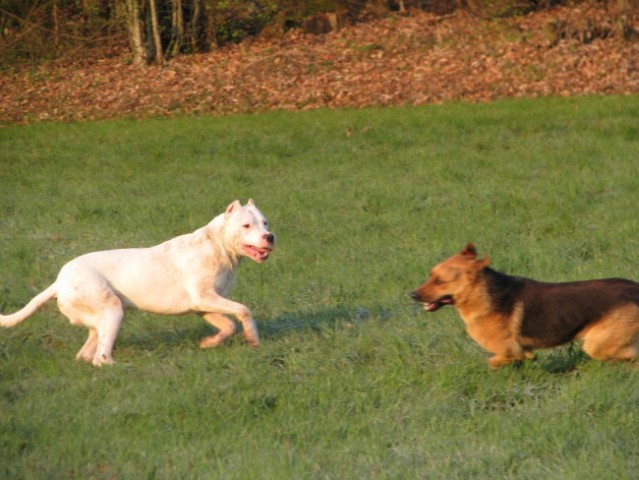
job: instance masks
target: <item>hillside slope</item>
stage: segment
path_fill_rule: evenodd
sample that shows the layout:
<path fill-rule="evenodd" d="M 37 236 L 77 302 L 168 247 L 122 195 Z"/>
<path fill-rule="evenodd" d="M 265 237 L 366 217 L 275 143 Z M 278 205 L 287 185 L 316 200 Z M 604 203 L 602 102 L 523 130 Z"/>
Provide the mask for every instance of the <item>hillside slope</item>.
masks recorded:
<path fill-rule="evenodd" d="M 0 73 L 0 124 L 25 123 L 46 120 L 74 120 L 177 115 L 186 113 L 223 114 L 281 109 L 298 110 L 326 107 L 332 108 L 437 103 L 453 101 L 487 101 L 501 98 L 557 95 L 624 94 L 639 92 L 639 42 L 624 40 L 615 21 L 598 8 L 555 8 L 521 18 L 487 21 L 461 13 L 442 18 L 418 12 L 408 16 L 394 16 L 348 27 L 326 35 L 306 35 L 294 30 L 277 39 L 261 38 L 205 54 L 174 58 L 163 66 L 135 67 L 125 53 L 121 57 L 81 62 L 68 61 Z"/>

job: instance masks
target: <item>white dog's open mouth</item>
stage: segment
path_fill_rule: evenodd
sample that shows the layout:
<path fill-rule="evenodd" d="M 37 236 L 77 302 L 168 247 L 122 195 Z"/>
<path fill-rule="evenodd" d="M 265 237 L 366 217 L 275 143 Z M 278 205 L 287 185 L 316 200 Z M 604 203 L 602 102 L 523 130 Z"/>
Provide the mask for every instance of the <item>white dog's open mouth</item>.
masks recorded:
<path fill-rule="evenodd" d="M 259 263 L 265 261 L 268 257 L 272 250 L 272 249 L 267 247 L 263 248 L 259 248 L 251 245 L 244 245 L 243 248 L 246 255 L 255 261 Z"/>

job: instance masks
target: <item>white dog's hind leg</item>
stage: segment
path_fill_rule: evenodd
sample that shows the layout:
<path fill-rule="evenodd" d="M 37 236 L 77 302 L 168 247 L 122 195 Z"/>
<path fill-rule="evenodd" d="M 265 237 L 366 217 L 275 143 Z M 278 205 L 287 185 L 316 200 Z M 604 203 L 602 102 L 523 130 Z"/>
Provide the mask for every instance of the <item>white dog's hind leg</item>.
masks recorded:
<path fill-rule="evenodd" d="M 95 366 L 113 363 L 112 352 L 124 313 L 122 301 L 102 276 L 95 271 L 85 268 L 80 264 L 66 264 L 71 267 L 63 268 L 58 278 L 58 305 L 61 312 L 68 317 L 72 324 L 86 326 L 89 330 L 89 337 L 76 357 L 90 362 Z"/>
<path fill-rule="evenodd" d="M 221 345 L 224 341 L 235 333 L 236 329 L 235 325 L 232 320 L 222 314 L 214 313 L 207 313 L 201 315 L 204 320 L 219 330 L 217 334 L 202 338 L 199 345 L 202 348 L 216 347 Z"/>
<path fill-rule="evenodd" d="M 89 335 L 87 341 L 77 354 L 75 359 L 85 361 L 90 363 L 92 362 L 96 352 L 98 343 L 98 331 L 94 328 L 89 328 Z"/>
<path fill-rule="evenodd" d="M 104 364 L 113 364 L 112 352 L 120 327 L 124 313 L 122 307 L 103 312 L 100 319 L 100 323 L 97 329 L 98 338 L 96 351 L 93 358 L 92 364 L 95 366 L 100 366 Z"/>

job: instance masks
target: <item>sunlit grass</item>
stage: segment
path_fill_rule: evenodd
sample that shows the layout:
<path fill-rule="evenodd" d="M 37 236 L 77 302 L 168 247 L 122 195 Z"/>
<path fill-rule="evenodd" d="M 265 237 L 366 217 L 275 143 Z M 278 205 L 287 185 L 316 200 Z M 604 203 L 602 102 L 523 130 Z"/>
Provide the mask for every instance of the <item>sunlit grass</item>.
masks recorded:
<path fill-rule="evenodd" d="M 472 240 L 503 271 L 550 281 L 615 276 L 639 278 L 635 205 L 639 188 L 639 101 L 636 96 L 501 102 L 487 105 L 283 113 L 236 117 L 39 125 L 0 129 L 0 309 L 15 311 L 52 281 L 61 265 L 77 255 L 96 249 L 151 245 L 200 227 L 236 198 L 255 198 L 278 236 L 278 248 L 266 264 L 243 263 L 232 297 L 253 308 L 264 342 L 252 351 L 239 336 L 222 349 L 201 351 L 196 342 L 211 330 L 199 317 L 163 317 L 129 311 L 115 348 L 115 366 L 98 370 L 72 360 L 86 333 L 69 325 L 53 304 L 15 328 L 0 331 L 0 477 L 13 478 L 531 478 L 633 478 L 639 466 L 636 431 L 639 384 L 634 364 L 602 364 L 587 359 L 575 345 L 540 353 L 536 362 L 492 372 L 485 365 L 486 354 L 468 338 L 452 308 L 428 315 L 412 305 L 406 294 L 424 279 L 432 265 Z"/>

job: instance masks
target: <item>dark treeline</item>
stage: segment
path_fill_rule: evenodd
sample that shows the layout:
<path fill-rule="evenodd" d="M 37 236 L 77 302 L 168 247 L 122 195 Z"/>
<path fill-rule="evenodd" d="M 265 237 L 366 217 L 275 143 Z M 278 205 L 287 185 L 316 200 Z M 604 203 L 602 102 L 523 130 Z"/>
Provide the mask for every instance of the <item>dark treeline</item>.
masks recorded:
<path fill-rule="evenodd" d="M 346 25 L 394 13 L 406 14 L 418 10 L 440 15 L 447 15 L 462 9 L 473 15 L 488 19 L 521 15 L 567 3 L 579 3 L 572 0 L 272 0 L 0 0 L 0 62 L 4 64 L 69 57 L 77 60 L 84 57 L 109 56 L 127 49 L 131 52 L 133 61 L 140 63 L 161 63 L 175 55 L 209 51 L 225 44 L 237 42 L 258 34 L 276 36 L 294 28 L 318 34 L 341 28 Z M 638 0 L 589 0 L 590 8 L 613 9 L 622 21 L 637 8 Z"/>

